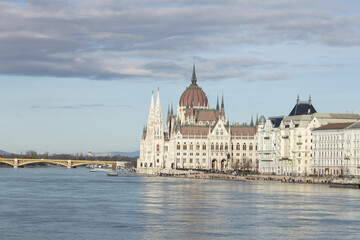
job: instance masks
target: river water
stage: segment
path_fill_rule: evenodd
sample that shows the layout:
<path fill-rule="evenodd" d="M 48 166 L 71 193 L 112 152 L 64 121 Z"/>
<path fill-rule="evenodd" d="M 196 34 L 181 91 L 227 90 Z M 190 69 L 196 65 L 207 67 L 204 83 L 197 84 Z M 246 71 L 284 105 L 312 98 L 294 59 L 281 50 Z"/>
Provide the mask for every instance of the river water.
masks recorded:
<path fill-rule="evenodd" d="M 185 179 L 153 177 L 143 177 L 135 175 L 114 177 L 108 177 L 105 172 L 90 173 L 87 169 L 53 168 L 0 169 L 0 240 L 17 239 L 35 240 L 50 239 L 105 239 L 282 239 L 358 239 L 360 231 L 360 190 L 352 189 L 332 189 L 325 185 L 316 185 L 248 182 L 213 180 Z"/>

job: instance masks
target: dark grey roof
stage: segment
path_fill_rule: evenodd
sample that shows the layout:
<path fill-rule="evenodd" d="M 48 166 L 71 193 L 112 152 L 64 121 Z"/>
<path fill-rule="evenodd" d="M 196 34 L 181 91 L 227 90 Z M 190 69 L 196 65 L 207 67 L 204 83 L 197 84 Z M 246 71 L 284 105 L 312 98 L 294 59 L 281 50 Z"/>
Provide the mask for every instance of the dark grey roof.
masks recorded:
<path fill-rule="evenodd" d="M 352 129 L 360 128 L 360 121 L 357 122 L 347 128 Z"/>
<path fill-rule="evenodd" d="M 279 127 L 281 123 L 282 119 L 283 121 L 284 116 L 278 116 L 274 117 L 269 117 L 269 119 L 272 123 L 274 127 Z"/>
<path fill-rule="evenodd" d="M 307 102 L 298 102 L 294 107 L 290 113 L 289 116 L 302 115 L 309 115 L 317 112 L 311 103 Z"/>

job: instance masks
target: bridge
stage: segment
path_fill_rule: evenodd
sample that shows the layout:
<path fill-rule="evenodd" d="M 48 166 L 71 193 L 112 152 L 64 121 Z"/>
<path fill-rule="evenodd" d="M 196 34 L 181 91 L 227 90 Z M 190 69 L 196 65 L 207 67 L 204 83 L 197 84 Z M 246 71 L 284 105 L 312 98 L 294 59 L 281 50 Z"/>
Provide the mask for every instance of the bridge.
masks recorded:
<path fill-rule="evenodd" d="M 116 167 L 120 165 L 120 162 L 110 161 L 106 161 L 86 160 L 71 160 L 51 159 L 34 159 L 16 158 L 12 159 L 8 158 L 0 158 L 0 163 L 4 163 L 14 167 L 15 168 L 16 168 L 30 164 L 37 163 L 50 163 L 59 165 L 64 166 L 68 168 L 74 168 L 74 167 L 86 165 L 91 164 L 98 164 L 114 166 L 114 163 Z"/>

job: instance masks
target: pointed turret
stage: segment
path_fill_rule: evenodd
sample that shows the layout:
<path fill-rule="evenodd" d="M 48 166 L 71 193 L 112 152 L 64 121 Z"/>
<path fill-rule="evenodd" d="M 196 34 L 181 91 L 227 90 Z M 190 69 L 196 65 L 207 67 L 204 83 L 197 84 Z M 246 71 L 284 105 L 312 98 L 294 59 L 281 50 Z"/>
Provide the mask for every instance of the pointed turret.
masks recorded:
<path fill-rule="evenodd" d="M 300 98 L 298 93 L 297 98 L 297 105 L 301 104 L 300 103 Z"/>
<path fill-rule="evenodd" d="M 223 120 L 225 120 L 225 116 L 224 101 L 224 97 L 222 94 L 221 112 L 220 115 Z"/>
<path fill-rule="evenodd" d="M 216 111 L 219 112 L 219 97 L 217 95 L 217 102 L 216 107 Z"/>
<path fill-rule="evenodd" d="M 154 101 L 153 96 L 153 92 L 152 90 L 151 101 L 150 110 L 153 110 L 154 108 Z"/>
<path fill-rule="evenodd" d="M 156 108 L 159 108 L 160 106 L 160 101 L 159 92 L 159 88 L 158 88 L 156 102 Z"/>
<path fill-rule="evenodd" d="M 192 84 L 192 85 L 196 85 L 197 83 L 197 81 L 195 69 L 195 63 L 194 61 L 193 67 L 193 71 L 191 80 Z"/>
<path fill-rule="evenodd" d="M 310 106 L 312 104 L 311 95 L 309 95 L 309 99 L 308 102 Z"/>
<path fill-rule="evenodd" d="M 251 116 L 250 127 L 254 127 L 253 115 Z"/>
<path fill-rule="evenodd" d="M 171 116 L 173 116 L 173 103 L 171 103 Z"/>

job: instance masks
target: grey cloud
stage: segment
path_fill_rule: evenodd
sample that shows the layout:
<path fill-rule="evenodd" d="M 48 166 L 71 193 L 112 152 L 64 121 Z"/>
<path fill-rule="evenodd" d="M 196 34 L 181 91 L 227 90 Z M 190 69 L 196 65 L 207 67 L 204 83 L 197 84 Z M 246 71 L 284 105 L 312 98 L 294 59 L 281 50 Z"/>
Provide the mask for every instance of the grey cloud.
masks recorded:
<path fill-rule="evenodd" d="M 119 79 L 132 78 L 155 79 L 178 79 L 186 76 L 190 57 L 200 52 L 215 53 L 226 47 L 244 44 L 270 44 L 293 41 L 341 46 L 360 46 L 360 18 L 358 14 L 346 16 L 342 13 L 350 11 L 352 6 L 343 5 L 343 11 L 337 10 L 339 6 L 330 1 L 296 1 L 276 0 L 272 1 L 248 0 L 241 1 L 229 0 L 219 3 L 215 1 L 198 1 L 194 3 L 180 0 L 176 1 L 157 0 L 153 1 L 122 1 L 108 0 L 98 1 L 94 0 L 80 1 L 58 0 L 51 1 L 43 0 L 28 0 L 21 4 L 5 2 L 0 3 L 0 16 L 3 20 L 0 24 L 0 74 L 66 77 L 81 77 L 97 79 Z M 215 60 L 204 59 L 204 69 L 208 70 L 206 78 L 231 78 L 248 74 L 247 68 L 265 68 L 281 66 L 283 64 L 250 57 L 241 57 Z"/>

